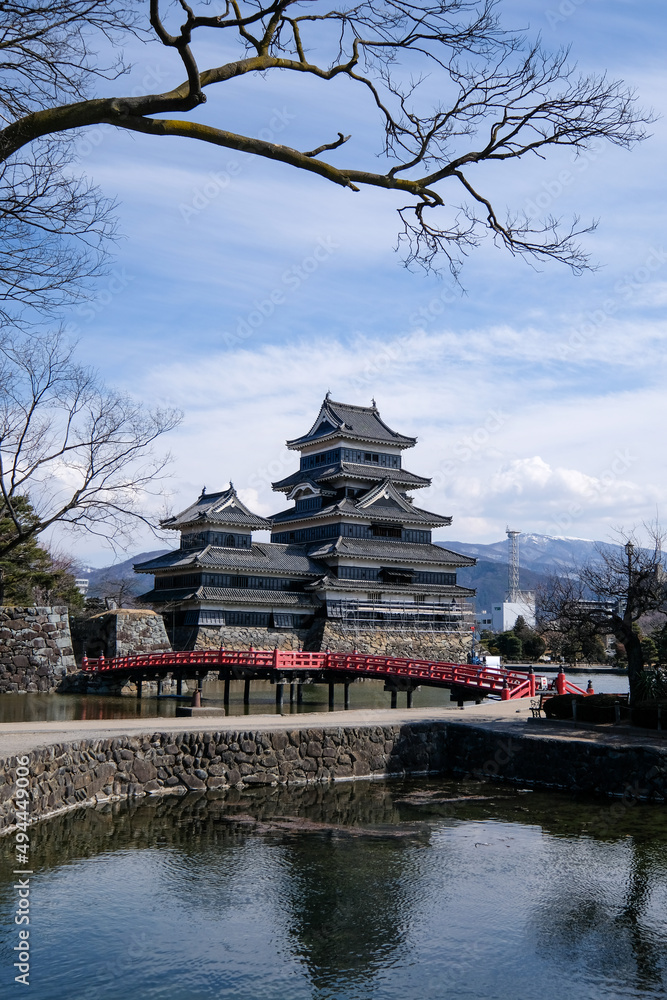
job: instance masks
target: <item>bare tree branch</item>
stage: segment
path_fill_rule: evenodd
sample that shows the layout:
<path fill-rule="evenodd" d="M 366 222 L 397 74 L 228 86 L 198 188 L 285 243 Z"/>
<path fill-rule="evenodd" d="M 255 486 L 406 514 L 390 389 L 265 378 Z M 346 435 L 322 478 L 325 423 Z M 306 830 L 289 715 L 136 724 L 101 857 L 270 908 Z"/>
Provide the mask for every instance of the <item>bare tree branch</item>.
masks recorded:
<path fill-rule="evenodd" d="M 578 241 L 593 225 L 562 225 L 554 217 L 536 223 L 511 212 L 503 219 L 485 190 L 483 166 L 533 156 L 545 158 L 553 146 L 581 152 L 600 139 L 627 148 L 643 138 L 652 116 L 638 109 L 632 90 L 616 80 L 578 74 L 565 49 L 551 54 L 500 28 L 497 0 L 448 0 L 418 5 L 407 0 L 362 0 L 349 6 L 329 8 L 323 0 L 230 0 L 217 17 L 198 12 L 185 0 L 171 6 L 151 0 L 149 22 L 144 24 L 140 8 L 115 0 L 56 0 L 56 7 L 40 0 L 29 7 L 14 3 L 0 10 L 0 65 L 7 77 L 0 85 L 0 108 L 7 124 L 0 131 L 0 162 L 11 166 L 24 149 L 100 123 L 157 136 L 183 136 L 289 164 L 356 192 L 368 186 L 407 193 L 411 200 L 397 208 L 403 224 L 398 243 L 407 243 L 407 262 L 433 269 L 444 261 L 456 276 L 466 254 L 488 236 L 517 256 L 563 261 L 577 272 L 591 265 Z M 274 75 L 279 70 L 326 82 L 344 78 L 378 114 L 380 169 L 366 169 L 363 162 L 344 167 L 320 156 L 347 143 L 350 136 L 341 130 L 338 141 L 313 147 L 308 153 L 225 129 L 225 105 L 220 103 L 214 125 L 172 117 L 193 111 L 205 100 L 205 91 L 250 74 Z M 147 39 L 151 30 L 154 42 L 177 52 L 187 79 L 170 92 L 135 96 L 95 97 L 91 92 L 100 79 L 114 78 L 127 69 L 121 53 L 114 65 L 104 66 L 94 56 L 95 36 L 120 42 L 128 37 Z M 30 288 L 21 270 L 5 284 L 7 299 L 23 302 L 32 289 L 43 304 L 74 285 L 76 274 L 90 275 L 98 263 L 85 255 L 51 288 L 37 241 L 37 277 Z M 33 233 L 53 219 L 48 194 L 33 202 L 30 216 L 18 182 L 8 186 L 6 218 Z M 71 187 L 71 204 L 79 197 L 86 236 L 103 236 L 104 207 L 96 192 Z M 234 57 L 202 70 L 197 63 L 195 44 L 200 37 L 209 42 L 222 31 L 222 47 Z M 55 193 L 58 171 L 45 168 Z M 68 214 L 68 223 L 73 232 L 76 212 Z M 434 107 L 429 91 L 441 95 Z"/>
<path fill-rule="evenodd" d="M 47 336 L 5 333 L 0 341 L 0 515 L 13 523 L 14 531 L 5 531 L 0 548 L 1 559 L 22 543 L 58 523 L 100 534 L 113 540 L 140 523 L 152 526 L 155 521 L 145 513 L 148 496 L 161 495 L 164 475 L 170 456 L 156 457 L 152 448 L 157 439 L 180 423 L 181 413 L 172 409 L 146 409 L 130 397 L 103 386 L 96 372 L 75 362 L 73 348 L 60 333 Z M 22 517 L 20 499 L 28 498 L 33 512 L 29 521 Z"/>

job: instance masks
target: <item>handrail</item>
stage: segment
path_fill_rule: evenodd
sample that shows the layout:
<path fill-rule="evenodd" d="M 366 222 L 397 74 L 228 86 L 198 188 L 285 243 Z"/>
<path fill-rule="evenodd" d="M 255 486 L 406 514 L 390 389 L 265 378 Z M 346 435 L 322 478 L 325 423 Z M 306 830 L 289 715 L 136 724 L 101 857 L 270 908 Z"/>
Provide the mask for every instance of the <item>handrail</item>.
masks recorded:
<path fill-rule="evenodd" d="M 107 659 L 102 655 L 98 658 L 83 657 L 82 670 L 88 673 L 101 673 L 139 671 L 147 673 L 172 668 L 198 667 L 205 668 L 238 667 L 279 672 L 313 671 L 382 678 L 404 678 L 419 684 L 439 684 L 469 689 L 485 694 L 499 694 L 502 700 L 536 696 L 536 678 L 532 669 L 528 672 L 463 663 L 383 656 L 371 654 L 330 652 L 307 652 L 284 650 L 256 650 L 252 648 L 248 650 L 195 650 L 175 652 L 144 653 Z M 558 675 L 556 687 L 558 693 L 587 693 L 570 683 L 562 672 Z"/>

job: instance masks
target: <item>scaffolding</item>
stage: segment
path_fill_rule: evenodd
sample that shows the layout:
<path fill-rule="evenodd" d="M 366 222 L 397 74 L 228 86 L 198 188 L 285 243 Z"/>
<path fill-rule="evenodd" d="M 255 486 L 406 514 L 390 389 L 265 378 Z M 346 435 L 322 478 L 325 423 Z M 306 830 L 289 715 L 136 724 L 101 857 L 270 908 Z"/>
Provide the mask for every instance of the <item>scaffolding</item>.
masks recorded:
<path fill-rule="evenodd" d="M 469 633 L 474 623 L 474 613 L 472 604 L 456 600 L 449 604 L 402 602 L 374 602 L 366 600 L 327 601 L 327 617 L 347 631 L 420 632 L 430 634 L 436 633 L 456 634 Z"/>

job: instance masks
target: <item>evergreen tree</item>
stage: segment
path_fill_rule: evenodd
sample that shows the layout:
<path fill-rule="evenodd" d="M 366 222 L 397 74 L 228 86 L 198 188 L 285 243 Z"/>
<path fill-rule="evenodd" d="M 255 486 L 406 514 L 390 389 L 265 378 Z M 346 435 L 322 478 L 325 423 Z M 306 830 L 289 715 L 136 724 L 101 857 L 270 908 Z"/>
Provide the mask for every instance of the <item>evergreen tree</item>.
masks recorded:
<path fill-rule="evenodd" d="M 39 545 L 35 536 L 29 536 L 0 560 L 0 566 L 4 579 L 4 603 L 17 605 L 50 604 L 65 604 L 71 607 L 79 608 L 83 606 L 83 597 L 76 586 L 74 576 L 66 566 L 58 566 L 49 552 Z M 38 519 L 27 497 L 15 497 L 12 505 L 23 529 L 28 529 Z M 0 508 L 0 544 L 16 531 L 16 524 L 5 505 Z"/>

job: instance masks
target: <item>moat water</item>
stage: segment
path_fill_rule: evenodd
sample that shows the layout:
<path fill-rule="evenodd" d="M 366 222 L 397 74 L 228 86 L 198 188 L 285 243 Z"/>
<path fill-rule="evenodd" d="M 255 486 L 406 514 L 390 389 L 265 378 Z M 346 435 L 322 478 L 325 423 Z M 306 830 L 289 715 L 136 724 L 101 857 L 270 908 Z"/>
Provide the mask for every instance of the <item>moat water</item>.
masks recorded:
<path fill-rule="evenodd" d="M 31 827 L 30 930 L 30 996 L 44 1000 L 439 1000 L 450 997 L 474 1000 L 609 1000 L 664 997 L 667 991 L 667 811 L 663 807 L 576 800 L 564 795 L 532 793 L 487 784 L 425 780 L 361 782 L 293 789 L 232 790 L 218 799 L 192 794 L 179 799 L 151 799 L 71 812 Z M 0 973 L 4 996 L 21 995 L 12 966 L 17 938 L 13 838 L 0 839 Z"/>
<path fill-rule="evenodd" d="M 0 723 L 111 719 L 141 717 L 175 717 L 177 699 L 149 697 L 139 699 L 130 696 L 116 697 L 106 695 L 13 694 L 0 696 Z M 231 683 L 230 701 L 227 714 L 233 716 L 276 713 L 275 688 L 269 681 L 252 682 L 250 706 L 243 705 L 243 681 Z M 390 708 L 390 694 L 384 690 L 383 681 L 368 680 L 350 685 L 350 709 Z M 286 696 L 282 711 L 285 715 L 328 711 L 328 685 L 304 685 L 303 705 L 289 704 L 289 685 L 285 689 Z M 421 687 L 414 694 L 414 708 L 457 708 L 457 702 L 451 702 L 448 689 Z M 609 675 L 593 675 L 594 689 L 599 692 L 628 692 L 627 676 Z M 223 683 L 216 681 L 206 681 L 203 688 L 204 704 L 223 706 Z M 343 687 L 337 684 L 335 709 L 343 709 Z M 587 678 L 572 675 L 572 682 L 585 689 Z M 405 707 L 406 694 L 398 694 L 398 707 Z"/>

